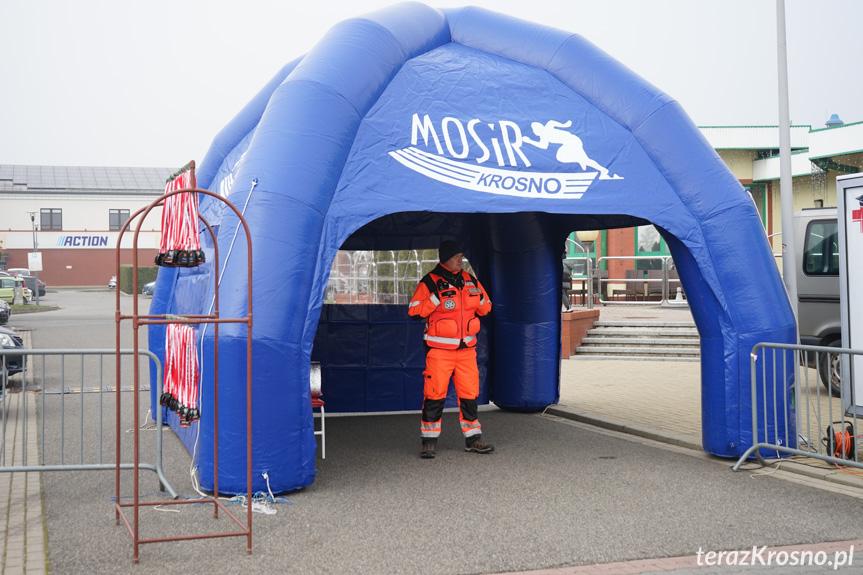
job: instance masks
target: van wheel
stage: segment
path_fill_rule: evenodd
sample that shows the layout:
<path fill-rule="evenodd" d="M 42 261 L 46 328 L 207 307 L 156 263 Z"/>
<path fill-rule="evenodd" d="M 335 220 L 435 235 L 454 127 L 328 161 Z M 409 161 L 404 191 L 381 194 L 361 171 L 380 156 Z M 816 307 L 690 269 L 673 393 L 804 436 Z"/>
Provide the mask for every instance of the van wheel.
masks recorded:
<path fill-rule="evenodd" d="M 841 397 L 841 356 L 837 353 L 822 353 L 819 357 L 819 373 L 822 383 L 830 392 L 833 397 Z M 835 339 L 826 347 L 841 347 L 841 341 Z"/>

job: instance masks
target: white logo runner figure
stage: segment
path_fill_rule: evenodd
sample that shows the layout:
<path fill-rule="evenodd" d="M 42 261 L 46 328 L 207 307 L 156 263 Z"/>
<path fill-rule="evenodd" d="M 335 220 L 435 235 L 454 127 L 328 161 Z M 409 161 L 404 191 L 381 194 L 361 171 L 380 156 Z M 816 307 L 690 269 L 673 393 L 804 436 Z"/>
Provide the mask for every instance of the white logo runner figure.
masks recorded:
<path fill-rule="evenodd" d="M 582 141 L 578 136 L 563 129 L 571 127 L 572 120 L 562 123 L 552 120 L 544 124 L 532 121 L 531 126 L 534 133 L 539 137 L 539 141 L 533 140 L 526 136 L 522 136 L 522 141 L 542 149 L 547 149 L 550 143 L 560 145 L 556 154 L 556 159 L 563 163 L 578 163 L 584 171 L 588 166 L 600 171 L 600 179 L 623 179 L 618 175 L 611 175 L 607 169 L 587 156 Z"/>

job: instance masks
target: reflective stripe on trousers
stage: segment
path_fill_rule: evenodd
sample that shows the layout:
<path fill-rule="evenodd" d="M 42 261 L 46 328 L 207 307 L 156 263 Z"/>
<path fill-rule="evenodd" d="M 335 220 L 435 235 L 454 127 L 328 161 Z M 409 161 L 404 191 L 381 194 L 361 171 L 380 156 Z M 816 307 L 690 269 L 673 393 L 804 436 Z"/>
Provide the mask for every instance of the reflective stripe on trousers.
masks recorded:
<path fill-rule="evenodd" d="M 470 421 L 466 421 L 462 419 L 460 422 L 461 429 L 465 438 L 471 437 L 475 435 L 481 435 L 481 426 L 478 420 Z"/>
<path fill-rule="evenodd" d="M 421 437 L 426 438 L 436 438 L 440 435 L 441 429 L 441 419 L 431 423 L 424 421 L 421 422 Z"/>

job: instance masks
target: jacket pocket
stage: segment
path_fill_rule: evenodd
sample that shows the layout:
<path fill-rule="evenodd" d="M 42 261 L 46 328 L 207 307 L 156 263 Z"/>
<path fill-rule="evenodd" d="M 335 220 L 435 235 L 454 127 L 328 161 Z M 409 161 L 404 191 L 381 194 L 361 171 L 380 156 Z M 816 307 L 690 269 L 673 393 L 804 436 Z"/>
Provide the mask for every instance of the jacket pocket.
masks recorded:
<path fill-rule="evenodd" d="M 477 289 L 470 289 L 465 300 L 465 310 L 471 310 L 476 309 L 480 307 L 482 296 L 481 290 Z"/>
<path fill-rule="evenodd" d="M 456 321 L 452 319 L 441 319 L 434 324 L 433 333 L 431 335 L 442 337 L 454 338 L 458 337 L 458 326 Z"/>
<path fill-rule="evenodd" d="M 480 330 L 481 325 L 479 318 L 475 317 L 469 319 L 467 323 L 467 327 L 466 334 L 469 335 L 473 335 L 477 334 Z"/>

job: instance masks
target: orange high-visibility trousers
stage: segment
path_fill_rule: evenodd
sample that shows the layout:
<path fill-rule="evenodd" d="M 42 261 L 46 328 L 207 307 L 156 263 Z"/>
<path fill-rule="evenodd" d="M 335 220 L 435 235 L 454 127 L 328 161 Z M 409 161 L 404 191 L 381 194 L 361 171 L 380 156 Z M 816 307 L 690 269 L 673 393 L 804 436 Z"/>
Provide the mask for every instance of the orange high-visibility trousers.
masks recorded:
<path fill-rule="evenodd" d="M 426 368 L 424 372 L 424 399 L 421 427 L 421 435 L 424 441 L 435 440 L 440 435 L 442 414 L 451 376 L 459 399 L 461 428 L 465 439 L 472 438 L 481 434 L 481 427 L 478 421 L 476 400 L 479 392 L 479 375 L 477 365 L 475 347 L 455 350 L 446 350 L 430 348 L 426 356 Z"/>

